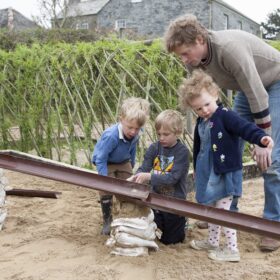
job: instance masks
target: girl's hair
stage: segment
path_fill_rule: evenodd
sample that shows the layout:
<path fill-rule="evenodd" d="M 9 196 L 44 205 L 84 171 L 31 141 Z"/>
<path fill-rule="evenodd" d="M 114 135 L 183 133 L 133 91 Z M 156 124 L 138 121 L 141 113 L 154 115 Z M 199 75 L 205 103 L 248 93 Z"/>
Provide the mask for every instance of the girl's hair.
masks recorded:
<path fill-rule="evenodd" d="M 163 111 L 156 117 L 155 122 L 155 127 L 156 131 L 160 130 L 162 128 L 166 129 L 174 133 L 179 136 L 180 135 L 183 133 L 184 127 L 184 121 L 183 117 L 179 111 L 169 109 L 164 111 Z"/>
<path fill-rule="evenodd" d="M 180 105 L 183 110 L 184 110 L 190 106 L 190 102 L 196 98 L 201 96 L 201 93 L 204 88 L 210 95 L 217 97 L 219 97 L 220 88 L 218 86 L 213 80 L 212 77 L 205 73 L 204 71 L 200 70 L 194 70 L 190 78 L 186 79 L 184 79 L 178 90 L 179 100 Z"/>
<path fill-rule="evenodd" d="M 123 119 L 130 121 L 136 120 L 139 126 L 143 126 L 149 117 L 150 109 L 150 105 L 148 101 L 144 99 L 140 98 L 132 97 L 124 100 L 121 107 L 120 112 L 120 118 Z"/>
<path fill-rule="evenodd" d="M 164 37 L 165 47 L 168 52 L 174 52 L 175 49 L 183 45 L 191 45 L 195 44 L 197 37 L 201 36 L 204 42 L 208 39 L 209 35 L 208 34 L 208 30 L 201 24 L 200 24 L 195 16 L 191 14 L 188 14 L 181 16 L 176 19 L 170 23 L 165 33 Z"/>

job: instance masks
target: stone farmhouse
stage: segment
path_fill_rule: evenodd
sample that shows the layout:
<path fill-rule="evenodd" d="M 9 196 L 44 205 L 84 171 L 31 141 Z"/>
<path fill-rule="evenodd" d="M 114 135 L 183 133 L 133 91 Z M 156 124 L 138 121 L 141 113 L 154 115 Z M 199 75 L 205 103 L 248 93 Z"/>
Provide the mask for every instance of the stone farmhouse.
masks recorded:
<path fill-rule="evenodd" d="M 18 31 L 26 29 L 37 28 L 39 27 L 36 23 L 30 20 L 17 11 L 11 8 L 7 8 L 5 9 L 1 9 L 0 12 L 0 28 L 6 28 L 7 30 L 14 31 Z"/>
<path fill-rule="evenodd" d="M 162 36 L 166 27 L 170 21 L 180 15 L 187 13 L 195 14 L 200 21 L 208 28 L 213 30 L 234 29 L 241 29 L 259 36 L 260 25 L 225 2 L 221 0 L 69 0 L 69 4 L 65 12 L 60 14 L 60 20 L 65 19 L 66 27 L 78 29 L 98 29 L 115 30 L 123 32 L 132 32 L 138 35 L 148 38 L 153 38 Z"/>

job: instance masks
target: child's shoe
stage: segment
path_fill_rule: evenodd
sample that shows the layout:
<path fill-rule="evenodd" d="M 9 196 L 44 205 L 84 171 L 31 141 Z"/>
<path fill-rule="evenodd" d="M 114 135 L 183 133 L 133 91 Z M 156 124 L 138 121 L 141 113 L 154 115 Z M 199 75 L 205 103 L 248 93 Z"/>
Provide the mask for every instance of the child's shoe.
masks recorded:
<path fill-rule="evenodd" d="M 191 247 L 196 250 L 204 250 L 208 251 L 217 249 L 218 247 L 219 246 L 214 246 L 209 243 L 208 240 L 192 240 L 190 243 L 190 247 Z"/>
<path fill-rule="evenodd" d="M 209 252 L 208 257 L 213 260 L 220 261 L 237 262 L 241 261 L 240 260 L 240 256 L 239 251 L 233 251 L 226 247 L 219 250 L 214 250 Z"/>

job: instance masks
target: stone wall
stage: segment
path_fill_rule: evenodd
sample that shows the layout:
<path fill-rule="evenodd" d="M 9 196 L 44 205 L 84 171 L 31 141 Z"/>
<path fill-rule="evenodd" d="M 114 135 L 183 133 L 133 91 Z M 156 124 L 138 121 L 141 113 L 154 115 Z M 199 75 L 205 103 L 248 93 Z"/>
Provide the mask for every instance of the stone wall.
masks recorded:
<path fill-rule="evenodd" d="M 149 38 L 159 37 L 163 36 L 164 32 L 170 21 L 183 14 L 188 13 L 195 14 L 202 24 L 206 27 L 215 30 L 223 30 L 225 26 L 224 14 L 227 14 L 229 18 L 229 28 L 235 29 L 240 28 L 240 21 L 243 30 L 253 33 L 257 35 L 259 31 L 259 25 L 253 21 L 232 9 L 228 8 L 216 1 L 202 0 L 148 0 L 142 0 L 141 2 L 133 3 L 129 0 L 112 0 L 98 13 L 98 26 L 109 29 L 114 29 L 116 20 L 126 20 L 126 27 L 127 29 L 136 31 L 139 35 L 144 35 Z"/>
<path fill-rule="evenodd" d="M 98 25 L 101 27 L 109 28 L 114 28 L 115 22 L 116 20 L 125 19 L 127 28 L 137 30 L 137 33 L 151 38 L 161 36 L 163 35 L 166 28 L 171 20 L 185 13 L 194 13 L 201 19 L 204 25 L 208 26 L 208 1 L 206 0 L 187 1 L 183 0 L 144 0 L 138 3 L 131 3 L 131 0 L 112 0 L 106 5 L 98 15 Z"/>
<path fill-rule="evenodd" d="M 241 29 L 243 30 L 259 36 L 260 34 L 260 28 L 259 24 L 258 24 L 252 20 L 238 13 L 234 10 L 224 6 L 216 2 L 213 2 L 211 16 L 212 14 L 212 24 L 211 28 L 214 30 L 218 30 L 225 29 L 225 15 L 229 16 L 228 17 L 228 28 L 226 29 Z"/>

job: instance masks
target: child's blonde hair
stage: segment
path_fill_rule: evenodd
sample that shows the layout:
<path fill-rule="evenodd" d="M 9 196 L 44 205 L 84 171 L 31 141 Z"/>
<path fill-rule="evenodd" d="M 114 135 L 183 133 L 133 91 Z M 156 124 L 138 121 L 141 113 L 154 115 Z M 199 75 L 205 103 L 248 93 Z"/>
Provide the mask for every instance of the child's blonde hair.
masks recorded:
<path fill-rule="evenodd" d="M 183 133 L 184 127 L 184 121 L 183 117 L 181 113 L 175 110 L 170 109 L 166 109 L 168 110 L 163 111 L 156 117 L 155 122 L 155 127 L 156 131 L 158 131 L 162 128 L 166 129 L 174 133 L 179 136 L 180 135 Z"/>
<path fill-rule="evenodd" d="M 175 49 L 183 45 L 191 45 L 195 44 L 198 36 L 200 36 L 203 40 L 204 43 L 209 38 L 208 31 L 202 24 L 200 24 L 195 16 L 191 14 L 187 14 L 177 18 L 169 24 L 164 36 L 165 47 L 168 52 L 174 52 Z"/>
<path fill-rule="evenodd" d="M 150 109 L 150 105 L 148 101 L 147 100 L 140 98 L 132 97 L 124 100 L 121 106 L 120 113 L 120 117 L 121 119 L 125 119 L 129 121 L 135 120 L 138 124 L 139 126 L 143 126 L 149 117 Z"/>
<path fill-rule="evenodd" d="M 219 97 L 220 88 L 218 86 L 213 80 L 212 77 L 205 73 L 204 71 L 200 70 L 194 70 L 190 78 L 186 79 L 184 79 L 178 90 L 179 100 L 180 105 L 183 110 L 184 110 L 189 107 L 190 107 L 190 103 L 196 98 L 201 96 L 201 93 L 204 88 L 210 95 L 217 97 Z"/>

